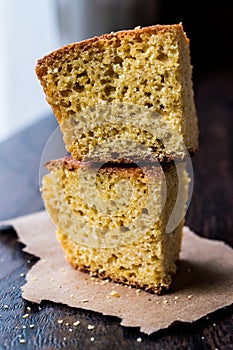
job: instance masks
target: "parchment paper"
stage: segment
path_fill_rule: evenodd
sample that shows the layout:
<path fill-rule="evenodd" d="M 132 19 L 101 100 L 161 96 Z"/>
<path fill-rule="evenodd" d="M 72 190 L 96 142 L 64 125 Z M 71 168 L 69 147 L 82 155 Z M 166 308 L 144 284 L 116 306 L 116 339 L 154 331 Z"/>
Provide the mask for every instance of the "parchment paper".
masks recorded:
<path fill-rule="evenodd" d="M 66 304 L 70 306 L 99 312 L 105 315 L 119 316 L 122 325 L 132 327 L 139 327 L 142 332 L 149 334 L 168 327 L 176 321 L 185 322 L 192 322 L 218 309 L 233 303 L 233 250 L 222 242 L 204 239 L 191 232 L 189 228 L 185 226 L 180 263 L 170 291 L 164 295 L 159 296 L 111 282 L 104 281 L 91 277 L 87 274 L 73 269 L 65 259 L 63 252 L 55 237 L 55 228 L 51 223 L 45 211 L 11 220 L 4 223 L 12 225 L 15 229 L 21 242 L 27 246 L 23 250 L 40 258 L 27 275 L 27 282 L 22 288 L 22 297 L 36 303 L 46 300 Z"/>

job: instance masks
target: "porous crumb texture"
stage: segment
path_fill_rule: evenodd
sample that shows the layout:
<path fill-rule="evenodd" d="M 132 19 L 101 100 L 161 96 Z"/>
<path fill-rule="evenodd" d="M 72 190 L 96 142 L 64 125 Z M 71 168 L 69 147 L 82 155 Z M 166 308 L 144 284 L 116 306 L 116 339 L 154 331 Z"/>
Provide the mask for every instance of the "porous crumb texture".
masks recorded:
<path fill-rule="evenodd" d="M 176 262 L 179 257 L 183 223 L 183 219 L 170 233 L 166 233 L 166 226 L 177 198 L 178 181 L 182 182 L 182 191 L 179 195 L 179 216 L 183 217 L 185 204 L 187 197 L 188 177 L 183 165 L 182 176 L 178 177 L 175 165 L 171 163 L 162 167 L 150 165 L 143 168 L 131 165 L 118 166 L 114 165 L 97 168 L 90 164 L 80 163 L 69 158 L 52 162 L 47 165 L 51 172 L 43 178 L 42 194 L 47 211 L 57 228 L 57 237 L 69 262 L 76 268 L 87 270 L 93 275 L 110 279 L 158 293 L 169 287 L 172 277 L 176 270 Z"/>
<path fill-rule="evenodd" d="M 184 158 L 185 154 L 183 147 L 184 142 L 191 154 L 196 153 L 198 146 L 198 128 L 194 100 L 192 82 L 192 70 L 190 62 L 189 42 L 180 23 L 175 25 L 158 25 L 144 28 L 113 33 L 66 46 L 39 60 L 36 69 L 37 74 L 44 89 L 48 103 L 51 105 L 61 127 L 67 149 L 75 159 L 83 160 L 86 155 L 91 155 L 95 151 L 94 158 L 105 160 L 109 150 L 105 140 L 111 140 L 111 149 L 117 151 L 111 155 L 111 159 L 123 158 L 129 155 L 137 157 L 138 149 L 132 151 L 132 145 L 123 144 L 119 146 L 119 140 L 129 140 L 144 147 L 140 158 L 150 160 L 155 156 L 161 159 Z M 168 138 L 173 135 L 172 144 L 166 144 Z M 156 120 L 161 120 L 161 125 L 156 124 Z M 113 109 L 109 114 L 109 105 Z M 92 107 L 98 108 L 97 112 Z M 94 147 L 99 146 L 99 151 Z M 117 149 L 121 149 L 120 155 Z"/>

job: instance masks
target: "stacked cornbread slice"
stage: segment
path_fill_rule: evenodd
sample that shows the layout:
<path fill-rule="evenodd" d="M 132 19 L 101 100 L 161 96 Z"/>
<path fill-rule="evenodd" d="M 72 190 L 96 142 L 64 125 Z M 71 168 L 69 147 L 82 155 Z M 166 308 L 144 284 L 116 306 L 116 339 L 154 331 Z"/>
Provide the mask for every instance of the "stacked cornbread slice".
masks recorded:
<path fill-rule="evenodd" d="M 46 94 L 47 100 L 53 109 L 64 135 L 64 139 L 67 149 L 75 159 L 82 160 L 87 155 L 91 153 L 96 145 L 104 145 L 101 149 L 103 153 L 106 140 L 110 138 L 115 146 L 113 152 L 118 150 L 118 140 L 131 140 L 145 146 L 143 158 L 153 160 L 154 156 L 162 160 L 174 157 L 184 158 L 183 142 L 192 155 L 196 152 L 198 147 L 198 134 L 197 119 L 193 97 L 188 39 L 183 31 L 182 24 L 163 26 L 155 26 L 109 34 L 66 46 L 39 60 L 36 71 Z M 131 150 L 127 147 L 121 152 L 127 159 Z M 101 153 L 101 161 L 110 156 L 108 148 L 105 154 Z M 162 134 L 166 141 L 166 150 L 161 140 Z M 117 154 L 111 155 L 112 160 L 119 159 Z M 172 143 L 169 142 L 169 136 L 172 137 Z M 140 105 L 142 112 L 137 110 Z M 130 111 L 132 104 L 134 109 Z"/>
<path fill-rule="evenodd" d="M 47 100 L 53 109 L 62 130 L 66 147 L 72 156 L 49 162 L 47 166 L 50 173 L 43 178 L 42 193 L 47 211 L 57 228 L 57 237 L 63 248 L 67 258 L 74 267 L 90 271 L 92 274 L 149 290 L 158 293 L 168 288 L 176 268 L 175 264 L 179 257 L 184 214 L 188 188 L 188 177 L 185 168 L 185 157 L 196 153 L 198 146 L 198 128 L 193 95 L 189 49 L 189 42 L 183 30 L 182 25 L 178 25 L 154 26 L 109 34 L 66 46 L 39 60 L 36 71 L 45 92 Z M 167 228 L 175 207 L 175 218 L 171 233 Z"/>

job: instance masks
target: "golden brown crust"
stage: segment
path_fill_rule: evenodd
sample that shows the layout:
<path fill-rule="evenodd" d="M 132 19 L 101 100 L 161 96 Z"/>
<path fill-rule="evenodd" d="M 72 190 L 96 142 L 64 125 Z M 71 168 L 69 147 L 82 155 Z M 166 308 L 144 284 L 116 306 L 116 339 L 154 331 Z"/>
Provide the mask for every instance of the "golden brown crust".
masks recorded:
<path fill-rule="evenodd" d="M 143 33 L 156 34 L 156 33 L 165 31 L 165 32 L 177 30 L 180 30 L 180 33 L 185 36 L 185 40 L 189 46 L 189 40 L 183 30 L 182 22 L 178 24 L 168 25 L 159 25 L 161 24 L 141 28 L 137 28 L 129 30 L 125 30 L 101 35 L 103 36 L 97 36 L 80 42 L 72 43 L 61 48 L 53 52 L 38 60 L 36 68 L 36 73 L 42 84 L 43 81 L 43 75 L 46 73 L 48 65 L 52 65 L 53 61 L 61 59 L 65 55 L 73 51 L 79 50 L 80 51 L 85 51 L 95 47 L 99 44 L 101 45 L 103 41 L 115 39 L 122 39 L 125 37 L 129 37 L 133 35 L 136 37 Z"/>
<path fill-rule="evenodd" d="M 50 171 L 52 171 L 61 167 L 64 167 L 70 170 L 76 169 L 81 167 L 83 163 L 79 161 L 74 159 L 70 156 L 66 156 L 66 157 L 49 161 L 45 164 L 46 168 Z M 87 166 L 87 163 L 86 164 Z"/>
<path fill-rule="evenodd" d="M 117 283 L 122 283 L 120 284 L 131 286 L 131 287 L 141 289 L 153 294 L 157 294 L 159 295 L 166 291 L 169 287 L 165 288 L 164 286 L 159 285 L 155 287 L 150 287 L 146 284 L 142 284 L 128 280 L 125 278 L 116 277 L 115 275 L 106 274 L 105 272 L 97 273 L 99 272 L 92 272 L 90 268 L 91 267 L 83 266 L 78 266 L 71 262 L 70 263 L 74 268 L 87 273 L 91 274 L 91 276 L 101 278 L 99 279 L 105 280 L 107 279 Z"/>
<path fill-rule="evenodd" d="M 45 164 L 45 165 L 50 172 L 59 168 L 65 168 L 72 171 L 79 168 L 84 167 L 92 169 L 96 169 L 98 172 L 117 175 L 121 177 L 132 177 L 132 178 L 140 176 L 143 174 L 150 178 L 157 178 L 162 176 L 164 171 L 170 167 L 173 166 L 173 162 L 167 163 L 143 163 L 139 164 L 131 163 L 106 163 L 82 162 L 78 161 L 71 156 L 67 156 L 61 159 L 53 160 Z"/>

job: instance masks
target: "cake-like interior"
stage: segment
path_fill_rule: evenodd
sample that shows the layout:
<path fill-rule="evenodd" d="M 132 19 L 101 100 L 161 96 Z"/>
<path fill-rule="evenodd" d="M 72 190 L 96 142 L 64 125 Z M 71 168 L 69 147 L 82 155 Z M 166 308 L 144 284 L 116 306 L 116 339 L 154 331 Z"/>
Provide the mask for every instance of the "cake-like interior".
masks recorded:
<path fill-rule="evenodd" d="M 194 101 L 192 82 L 192 70 L 190 62 L 189 42 L 180 23 L 175 25 L 159 25 L 108 34 L 81 42 L 68 45 L 52 53 L 37 62 L 36 72 L 44 89 L 48 103 L 50 104 L 59 122 L 67 149 L 76 160 L 121 160 L 127 158 L 152 160 L 156 157 L 162 160 L 174 158 L 184 158 L 186 154 L 185 144 L 191 154 L 197 153 L 198 145 L 198 127 Z M 138 146 L 142 148 L 139 153 Z"/>
<path fill-rule="evenodd" d="M 69 157 L 56 161 L 51 161 L 47 166 L 51 172 L 43 177 L 42 194 L 46 208 L 52 221 L 57 226 L 57 237 L 69 262 L 76 268 L 87 270 L 93 274 L 158 293 L 170 286 L 172 276 L 175 272 L 180 250 L 185 203 L 187 199 L 188 178 L 185 169 L 185 165 L 180 165 L 183 171 L 179 172 L 173 163 L 162 165 L 148 165 L 142 168 L 132 164 L 118 166 L 113 164 L 100 167 L 91 163 L 81 163 Z M 178 215 L 181 219 L 170 233 L 165 230 L 174 207 L 177 197 L 179 198 Z M 178 194 L 178 182 L 182 190 Z"/>

